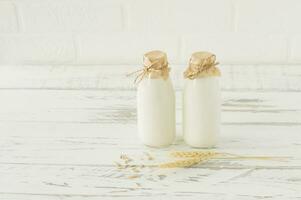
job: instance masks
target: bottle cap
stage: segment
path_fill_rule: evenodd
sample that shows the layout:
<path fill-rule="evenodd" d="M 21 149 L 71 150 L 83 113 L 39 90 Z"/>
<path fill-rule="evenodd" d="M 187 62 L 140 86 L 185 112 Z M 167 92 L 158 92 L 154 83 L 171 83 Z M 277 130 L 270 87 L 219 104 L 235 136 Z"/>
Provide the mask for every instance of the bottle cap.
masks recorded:
<path fill-rule="evenodd" d="M 184 73 L 184 77 L 189 79 L 193 79 L 203 77 L 216 76 L 220 76 L 220 70 L 215 66 L 219 64 L 220 63 L 216 62 L 216 56 L 213 54 L 209 52 L 196 52 L 191 55 L 191 56 L 188 67 Z"/>

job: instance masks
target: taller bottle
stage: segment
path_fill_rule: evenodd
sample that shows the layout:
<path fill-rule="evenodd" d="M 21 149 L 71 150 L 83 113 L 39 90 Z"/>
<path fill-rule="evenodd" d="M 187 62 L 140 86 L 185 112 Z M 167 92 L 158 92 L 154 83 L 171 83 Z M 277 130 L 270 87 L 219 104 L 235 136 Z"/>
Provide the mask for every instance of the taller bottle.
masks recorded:
<path fill-rule="evenodd" d="M 150 51 L 145 54 L 143 58 L 144 67 L 140 71 L 136 79 L 138 84 L 137 93 L 137 112 L 138 134 L 141 141 L 146 145 L 154 147 L 161 147 L 169 145 L 174 141 L 175 137 L 175 96 L 173 87 L 169 75 L 170 68 L 168 67 L 167 54 L 161 51 Z"/>
<path fill-rule="evenodd" d="M 184 73 L 185 83 L 183 95 L 183 133 L 185 142 L 193 147 L 206 148 L 214 147 L 217 144 L 220 131 L 221 111 L 221 99 L 219 81 L 220 72 L 216 65 L 216 57 L 212 53 L 206 52 L 196 52 L 191 56 L 188 68 Z"/>

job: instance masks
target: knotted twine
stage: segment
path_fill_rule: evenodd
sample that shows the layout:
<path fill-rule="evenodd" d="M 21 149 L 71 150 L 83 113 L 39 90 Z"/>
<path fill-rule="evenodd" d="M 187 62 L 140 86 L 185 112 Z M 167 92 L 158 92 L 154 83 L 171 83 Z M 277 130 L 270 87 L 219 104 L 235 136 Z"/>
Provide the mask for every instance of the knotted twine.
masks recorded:
<path fill-rule="evenodd" d="M 135 77 L 134 83 L 137 84 L 144 78 L 146 77 L 154 79 L 161 78 L 165 80 L 169 77 L 169 73 L 170 69 L 168 66 L 167 57 L 166 53 L 165 53 L 161 51 L 151 51 L 143 55 L 143 69 L 137 70 L 127 75 L 129 76 L 135 74 L 137 74 L 136 79 Z"/>
<path fill-rule="evenodd" d="M 216 76 L 220 76 L 221 75 L 220 71 L 216 66 L 220 63 L 216 62 L 216 57 L 214 54 L 207 52 L 196 52 L 194 53 L 193 53 L 190 59 L 188 68 L 187 69 L 184 73 L 184 78 L 193 79 L 199 78 L 202 77 Z"/>

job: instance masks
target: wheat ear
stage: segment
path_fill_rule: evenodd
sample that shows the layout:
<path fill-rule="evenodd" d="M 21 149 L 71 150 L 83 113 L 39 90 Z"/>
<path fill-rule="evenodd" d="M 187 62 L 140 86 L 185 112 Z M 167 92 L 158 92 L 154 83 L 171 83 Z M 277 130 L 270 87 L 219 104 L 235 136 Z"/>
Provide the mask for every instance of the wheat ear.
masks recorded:
<path fill-rule="evenodd" d="M 190 167 L 197 164 L 201 162 L 201 159 L 197 158 L 192 158 L 194 159 L 179 160 L 174 162 L 170 162 L 161 164 L 158 165 L 159 168 L 181 168 Z"/>
<path fill-rule="evenodd" d="M 199 157 L 201 158 L 210 156 L 208 157 L 215 157 L 213 156 L 221 155 L 221 154 L 216 152 L 210 151 L 175 151 L 177 152 L 173 152 L 172 151 L 171 156 L 181 158 L 193 158 Z"/>

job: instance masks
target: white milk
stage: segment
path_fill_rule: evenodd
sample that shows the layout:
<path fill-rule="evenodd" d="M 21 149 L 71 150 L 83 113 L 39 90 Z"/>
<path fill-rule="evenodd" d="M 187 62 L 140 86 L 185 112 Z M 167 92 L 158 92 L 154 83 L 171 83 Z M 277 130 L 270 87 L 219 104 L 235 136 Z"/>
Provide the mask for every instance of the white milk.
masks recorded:
<path fill-rule="evenodd" d="M 175 96 L 172 84 L 169 78 L 165 80 L 162 78 L 154 79 L 146 77 L 139 82 L 137 90 L 137 110 L 138 132 L 140 140 L 146 145 L 154 147 L 160 147 L 170 145 L 174 141 L 175 135 Z"/>
<path fill-rule="evenodd" d="M 188 79 L 184 80 L 186 81 L 183 94 L 183 133 L 185 142 L 192 147 L 207 148 L 213 147 L 217 144 L 220 131 L 221 116 L 221 99 L 219 83 L 219 77 L 214 76 L 212 77 L 205 77 L 197 78 L 192 80 Z"/>

